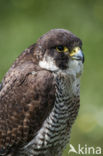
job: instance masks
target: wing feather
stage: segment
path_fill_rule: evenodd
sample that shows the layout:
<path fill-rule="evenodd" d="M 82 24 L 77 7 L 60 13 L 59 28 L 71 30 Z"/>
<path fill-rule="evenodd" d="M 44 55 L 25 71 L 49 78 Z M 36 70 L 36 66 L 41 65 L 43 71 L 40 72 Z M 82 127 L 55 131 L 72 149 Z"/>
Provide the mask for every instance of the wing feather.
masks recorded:
<path fill-rule="evenodd" d="M 43 122 L 46 118 L 50 112 L 53 107 L 55 99 L 55 92 L 54 77 L 51 72 L 43 70 L 35 70 L 35 65 L 29 61 L 21 65 L 14 68 L 10 71 L 9 75 L 7 75 L 3 81 L 3 87 L 1 91 L 0 92 L 0 155 L 4 155 L 8 153 L 9 151 L 9 153 L 17 148 L 21 147 L 25 144 L 29 142 L 36 134 L 36 133 L 40 128 L 41 127 Z"/>

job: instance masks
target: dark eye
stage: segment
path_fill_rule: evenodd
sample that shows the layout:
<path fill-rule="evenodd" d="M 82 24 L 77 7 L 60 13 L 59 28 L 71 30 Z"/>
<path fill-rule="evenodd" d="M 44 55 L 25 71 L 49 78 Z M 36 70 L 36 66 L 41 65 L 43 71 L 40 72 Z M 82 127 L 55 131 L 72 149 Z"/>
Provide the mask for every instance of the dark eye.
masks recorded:
<path fill-rule="evenodd" d="M 65 46 L 60 45 L 56 47 L 56 50 L 59 52 L 69 52 L 69 49 Z"/>
<path fill-rule="evenodd" d="M 60 52 L 64 51 L 64 46 L 60 45 L 56 47 L 56 50 Z"/>

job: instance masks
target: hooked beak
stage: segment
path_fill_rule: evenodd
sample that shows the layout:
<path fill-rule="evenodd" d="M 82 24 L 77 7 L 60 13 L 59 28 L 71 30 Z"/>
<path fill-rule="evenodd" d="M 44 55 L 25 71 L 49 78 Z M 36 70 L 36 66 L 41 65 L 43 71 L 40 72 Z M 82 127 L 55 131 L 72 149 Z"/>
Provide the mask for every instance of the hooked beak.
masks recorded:
<path fill-rule="evenodd" d="M 84 62 L 84 55 L 82 51 L 79 47 L 75 47 L 70 53 L 71 58 L 74 60 L 78 60 L 82 61 L 83 64 Z"/>

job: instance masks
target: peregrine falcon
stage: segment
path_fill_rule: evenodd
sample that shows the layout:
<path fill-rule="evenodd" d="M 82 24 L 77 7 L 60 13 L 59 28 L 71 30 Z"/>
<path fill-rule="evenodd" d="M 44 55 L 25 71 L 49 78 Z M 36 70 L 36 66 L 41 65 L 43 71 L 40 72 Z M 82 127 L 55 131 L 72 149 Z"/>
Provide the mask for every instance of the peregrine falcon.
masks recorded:
<path fill-rule="evenodd" d="M 32 45 L 22 53 L 16 60 L 4 77 L 0 85 L 0 156 L 62 156 L 63 149 L 64 149 L 67 143 L 69 143 L 71 127 L 75 120 L 77 116 L 80 104 L 80 77 L 82 73 L 83 68 L 84 56 L 82 50 L 82 41 L 68 30 L 60 29 L 52 29 L 41 37 L 40 37 L 36 43 Z"/>

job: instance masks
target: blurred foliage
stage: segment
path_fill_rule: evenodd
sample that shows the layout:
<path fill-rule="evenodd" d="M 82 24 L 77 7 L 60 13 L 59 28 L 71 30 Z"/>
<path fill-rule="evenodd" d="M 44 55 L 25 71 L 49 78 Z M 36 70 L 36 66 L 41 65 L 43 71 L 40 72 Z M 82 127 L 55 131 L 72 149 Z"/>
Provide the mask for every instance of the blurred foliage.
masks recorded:
<path fill-rule="evenodd" d="M 3 76 L 15 59 L 20 53 L 22 51 L 37 40 L 40 36 L 49 30 L 55 28 L 61 28 L 68 29 L 82 39 L 83 43 L 83 49 L 85 56 L 84 72 L 81 81 L 81 106 L 80 110 L 79 115 L 73 127 L 71 137 L 71 143 L 75 148 L 79 144 L 84 145 L 86 144 L 92 146 L 98 146 L 102 147 L 103 145 L 103 93 L 103 51 L 102 53 L 103 47 L 103 0 L 51 0 L 53 1 L 45 0 L 0 0 L 0 81 L 3 77 Z M 64 156 L 68 156 L 69 144 L 64 152 Z M 73 156 L 72 152 L 69 156 Z"/>

